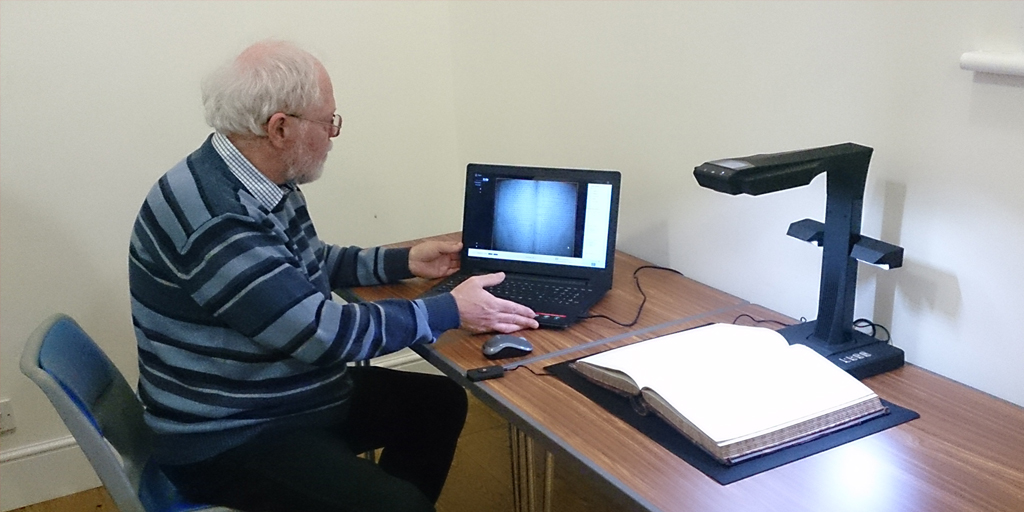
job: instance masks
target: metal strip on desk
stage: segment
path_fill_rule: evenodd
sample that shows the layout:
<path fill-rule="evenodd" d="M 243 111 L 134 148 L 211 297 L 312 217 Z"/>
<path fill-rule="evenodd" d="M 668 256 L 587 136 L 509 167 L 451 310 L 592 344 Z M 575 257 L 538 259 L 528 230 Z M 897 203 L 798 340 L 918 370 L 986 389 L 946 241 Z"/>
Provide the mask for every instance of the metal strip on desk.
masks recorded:
<path fill-rule="evenodd" d="M 689 322 L 712 316 L 751 304 L 743 300 L 741 303 L 724 307 L 711 311 L 674 320 L 668 322 L 594 341 L 521 360 L 502 366 L 507 371 L 513 370 L 519 367 L 577 351 L 609 343 L 659 330 L 671 326 Z"/>

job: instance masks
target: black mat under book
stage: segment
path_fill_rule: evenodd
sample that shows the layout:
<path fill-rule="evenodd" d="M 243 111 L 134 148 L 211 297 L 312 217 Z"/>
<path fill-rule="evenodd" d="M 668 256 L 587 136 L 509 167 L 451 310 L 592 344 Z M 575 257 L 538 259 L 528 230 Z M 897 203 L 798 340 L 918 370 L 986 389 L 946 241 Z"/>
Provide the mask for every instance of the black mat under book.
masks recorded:
<path fill-rule="evenodd" d="M 719 483 L 725 485 L 786 464 L 909 421 L 920 416 L 915 412 L 883 400 L 883 404 L 889 409 L 889 413 L 813 440 L 728 466 L 719 462 L 656 415 L 641 415 L 634 410 L 630 399 L 603 388 L 589 381 L 570 368 L 574 360 L 547 366 L 546 370 L 574 389 L 638 430 L 671 452 Z"/>

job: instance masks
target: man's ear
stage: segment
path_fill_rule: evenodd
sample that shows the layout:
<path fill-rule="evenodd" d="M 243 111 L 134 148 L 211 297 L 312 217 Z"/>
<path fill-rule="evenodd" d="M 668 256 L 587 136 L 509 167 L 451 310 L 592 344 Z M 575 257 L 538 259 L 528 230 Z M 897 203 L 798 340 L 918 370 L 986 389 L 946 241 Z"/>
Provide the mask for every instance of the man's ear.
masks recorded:
<path fill-rule="evenodd" d="M 265 127 L 269 141 L 275 148 L 283 148 L 287 145 L 286 140 L 290 127 L 286 126 L 288 121 L 288 116 L 282 112 L 277 112 L 270 117 L 267 122 Z"/>

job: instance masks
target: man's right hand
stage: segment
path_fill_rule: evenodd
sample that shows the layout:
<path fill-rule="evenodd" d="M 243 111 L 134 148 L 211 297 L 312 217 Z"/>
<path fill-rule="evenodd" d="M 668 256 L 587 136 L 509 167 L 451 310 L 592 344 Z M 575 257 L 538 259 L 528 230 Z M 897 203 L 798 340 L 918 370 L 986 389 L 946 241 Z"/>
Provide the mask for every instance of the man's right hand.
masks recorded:
<path fill-rule="evenodd" d="M 483 288 L 500 284 L 505 278 L 504 272 L 470 277 L 451 291 L 457 303 L 462 328 L 475 333 L 492 332 L 510 333 L 524 329 L 537 329 L 539 325 L 535 318 L 535 313 L 528 307 L 496 297 Z"/>

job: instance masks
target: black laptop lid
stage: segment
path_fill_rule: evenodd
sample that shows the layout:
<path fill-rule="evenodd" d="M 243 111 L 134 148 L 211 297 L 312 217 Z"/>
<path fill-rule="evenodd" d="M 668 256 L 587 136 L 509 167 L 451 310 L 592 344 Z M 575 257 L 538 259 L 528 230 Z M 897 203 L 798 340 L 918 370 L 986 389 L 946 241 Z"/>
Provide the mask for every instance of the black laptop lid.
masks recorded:
<path fill-rule="evenodd" d="M 500 271 L 589 280 L 594 288 L 607 289 L 611 287 L 621 175 L 615 171 L 544 168 L 473 163 L 468 165 L 462 234 L 464 245 L 462 259 L 464 269 L 487 272 Z"/>

